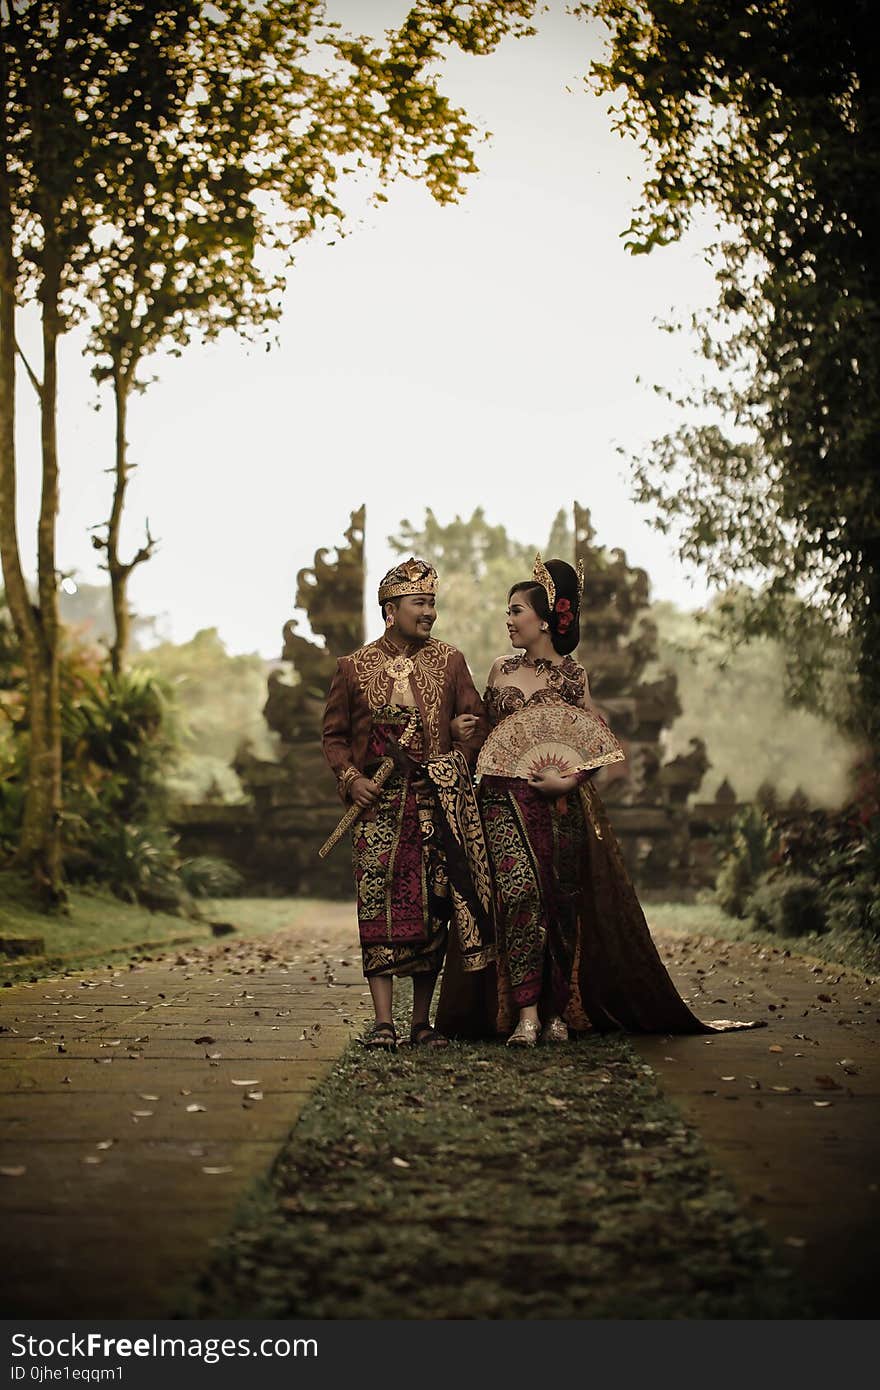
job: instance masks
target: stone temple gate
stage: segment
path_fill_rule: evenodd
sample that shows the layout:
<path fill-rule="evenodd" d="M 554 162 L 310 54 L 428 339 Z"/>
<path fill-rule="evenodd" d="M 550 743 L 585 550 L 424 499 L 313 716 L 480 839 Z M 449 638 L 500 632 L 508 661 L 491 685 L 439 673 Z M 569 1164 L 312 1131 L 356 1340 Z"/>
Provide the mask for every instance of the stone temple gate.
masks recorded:
<path fill-rule="evenodd" d="M 233 764 L 252 802 L 249 806 L 182 807 L 175 824 L 188 852 L 216 852 L 230 859 L 243 870 L 251 891 L 262 887 L 314 896 L 350 896 L 352 889 L 349 855 L 343 843 L 323 862 L 316 853 L 344 810 L 321 752 L 320 735 L 324 703 L 337 658 L 364 643 L 364 506 L 352 514 L 344 546 L 317 551 L 312 566 L 298 572 L 295 604 L 306 611 L 316 641 L 300 636 L 294 618 L 284 625 L 282 658 L 292 672 L 292 681 L 280 672 L 271 673 L 264 716 L 280 741 L 277 761 L 258 759 L 244 747 Z M 693 738 L 691 752 L 663 762 L 663 735 L 681 712 L 674 674 L 647 681 L 643 673 L 656 658 L 658 632 L 648 617 L 650 586 L 646 571 L 629 566 L 624 551 L 597 546 L 588 511 L 574 504 L 575 560 L 582 558 L 586 575 L 578 656 L 589 673 L 592 695 L 626 750 L 626 762 L 602 770 L 598 783 L 639 890 L 678 898 L 714 881 L 712 828 L 737 810 L 729 787 L 716 804 L 688 807 L 710 764 L 704 742 Z"/>

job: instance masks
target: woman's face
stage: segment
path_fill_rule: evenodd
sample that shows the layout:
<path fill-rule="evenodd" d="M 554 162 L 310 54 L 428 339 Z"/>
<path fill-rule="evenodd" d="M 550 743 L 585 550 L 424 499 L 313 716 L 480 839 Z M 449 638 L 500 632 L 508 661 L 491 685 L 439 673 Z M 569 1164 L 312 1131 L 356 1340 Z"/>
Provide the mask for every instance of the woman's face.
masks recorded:
<path fill-rule="evenodd" d="M 515 591 L 509 601 L 507 609 L 507 626 L 511 644 L 515 647 L 528 647 L 540 637 L 542 630 L 541 620 L 523 591 Z"/>

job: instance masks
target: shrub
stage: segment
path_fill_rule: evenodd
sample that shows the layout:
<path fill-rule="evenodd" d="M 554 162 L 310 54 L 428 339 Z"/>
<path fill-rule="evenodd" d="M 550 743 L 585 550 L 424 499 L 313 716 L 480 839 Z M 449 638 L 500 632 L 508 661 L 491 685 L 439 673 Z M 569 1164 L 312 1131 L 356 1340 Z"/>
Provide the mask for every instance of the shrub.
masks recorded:
<path fill-rule="evenodd" d="M 720 906 L 727 915 L 741 918 L 745 915 L 747 900 L 755 888 L 760 876 L 767 871 L 776 841 L 775 831 L 767 816 L 756 806 L 748 806 L 733 819 L 727 833 L 727 846 L 722 858 L 716 884 L 716 895 Z"/>
<path fill-rule="evenodd" d="M 131 825 L 107 815 L 101 814 L 91 820 L 69 847 L 66 864 L 68 875 L 73 881 L 101 883 L 124 901 L 138 902 L 154 910 L 175 911 L 188 906 L 188 895 L 179 878 L 179 863 L 174 838 L 160 826 Z"/>
<path fill-rule="evenodd" d="M 197 856 L 181 862 L 179 872 L 181 881 L 190 895 L 195 898 L 235 896 L 240 890 L 244 881 L 237 869 L 224 860 L 210 856 Z"/>
<path fill-rule="evenodd" d="M 773 872 L 762 875 L 746 903 L 746 912 L 755 928 L 785 936 L 797 936 L 821 932 L 826 928 L 826 911 L 821 884 L 817 879 L 803 874 Z"/>
<path fill-rule="evenodd" d="M 241 883 L 236 871 L 218 861 L 180 861 L 176 839 L 167 831 L 168 777 L 176 764 L 182 739 L 170 685 L 143 667 L 114 676 L 102 653 L 68 630 L 64 636 L 61 667 L 64 870 L 71 881 L 103 884 L 121 898 L 161 910 L 193 910 L 193 897 L 234 891 Z M 19 662 L 15 638 L 0 606 L 0 855 L 12 857 L 20 832 L 27 775 L 29 738 L 25 673 Z"/>
<path fill-rule="evenodd" d="M 864 827 L 860 838 L 831 854 L 824 865 L 825 897 L 829 927 L 838 930 L 866 933 L 876 939 L 880 937 L 880 817 L 876 817 Z"/>

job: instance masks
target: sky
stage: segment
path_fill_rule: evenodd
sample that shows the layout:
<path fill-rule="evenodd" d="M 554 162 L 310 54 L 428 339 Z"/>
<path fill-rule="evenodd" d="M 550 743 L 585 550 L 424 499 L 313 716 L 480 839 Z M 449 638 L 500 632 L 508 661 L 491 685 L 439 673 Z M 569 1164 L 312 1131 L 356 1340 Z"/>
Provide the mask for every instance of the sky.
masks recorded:
<path fill-rule="evenodd" d="M 282 627 L 294 611 L 295 574 L 322 548 L 341 543 L 353 507 L 366 503 L 367 614 L 378 617 L 372 598 L 382 573 L 395 561 L 387 540 L 404 517 L 417 524 L 430 506 L 442 522 L 480 507 L 519 541 L 543 545 L 556 512 L 576 500 L 590 508 L 599 544 L 621 548 L 651 575 L 653 596 L 696 608 L 708 596 L 702 576 L 678 563 L 670 540 L 651 528 L 649 511 L 632 503 L 627 468 L 618 451 L 640 452 L 673 421 L 652 384 L 683 385 L 697 370 L 692 339 L 661 332 L 659 320 L 686 315 L 713 299 L 713 281 L 702 252 L 708 228 L 649 256 L 630 256 L 621 239 L 638 199 L 643 168 L 638 148 L 612 131 L 606 102 L 587 91 L 583 75 L 604 46 L 601 26 L 573 18 L 554 2 L 534 38 L 507 41 L 489 58 L 448 57 L 442 87 L 491 138 L 476 153 L 480 169 L 459 205 L 440 207 L 419 184 L 396 183 L 378 208 L 353 188 L 351 233 L 340 241 L 331 231 L 304 244 L 290 273 L 277 349 L 250 348 L 232 336 L 150 362 L 156 382 L 132 404 L 128 434 L 135 471 L 124 530 L 128 552 L 139 545 L 147 516 L 161 548 L 131 579 L 130 601 L 137 614 L 156 616 L 162 635 L 183 642 L 200 629 L 216 626 L 230 651 L 280 654 Z M 109 514 L 113 419 L 109 404 L 96 412 L 97 392 L 75 331 L 63 344 L 61 364 L 59 567 L 84 583 L 102 580 L 88 530 Z M 32 572 L 39 482 L 39 420 L 31 388 L 22 380 L 18 423 L 21 544 L 25 565 Z M 328 13 L 359 32 L 379 33 L 406 13 L 406 0 L 328 0 Z M 29 353 L 36 351 L 35 323 L 24 321 L 21 332 Z"/>

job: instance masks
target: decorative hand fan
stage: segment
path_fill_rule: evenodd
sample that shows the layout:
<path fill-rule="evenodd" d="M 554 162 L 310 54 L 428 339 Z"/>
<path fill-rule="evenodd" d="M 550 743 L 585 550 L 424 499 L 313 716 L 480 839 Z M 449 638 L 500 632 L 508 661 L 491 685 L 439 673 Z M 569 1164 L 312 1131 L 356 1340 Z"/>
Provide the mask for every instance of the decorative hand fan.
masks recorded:
<path fill-rule="evenodd" d="M 496 775 L 527 779 L 543 768 L 554 767 L 563 775 L 596 768 L 625 759 L 621 745 L 605 724 L 591 712 L 561 703 L 553 702 L 526 706 L 506 717 L 490 733 L 479 755 L 476 768 L 477 776 Z"/>

